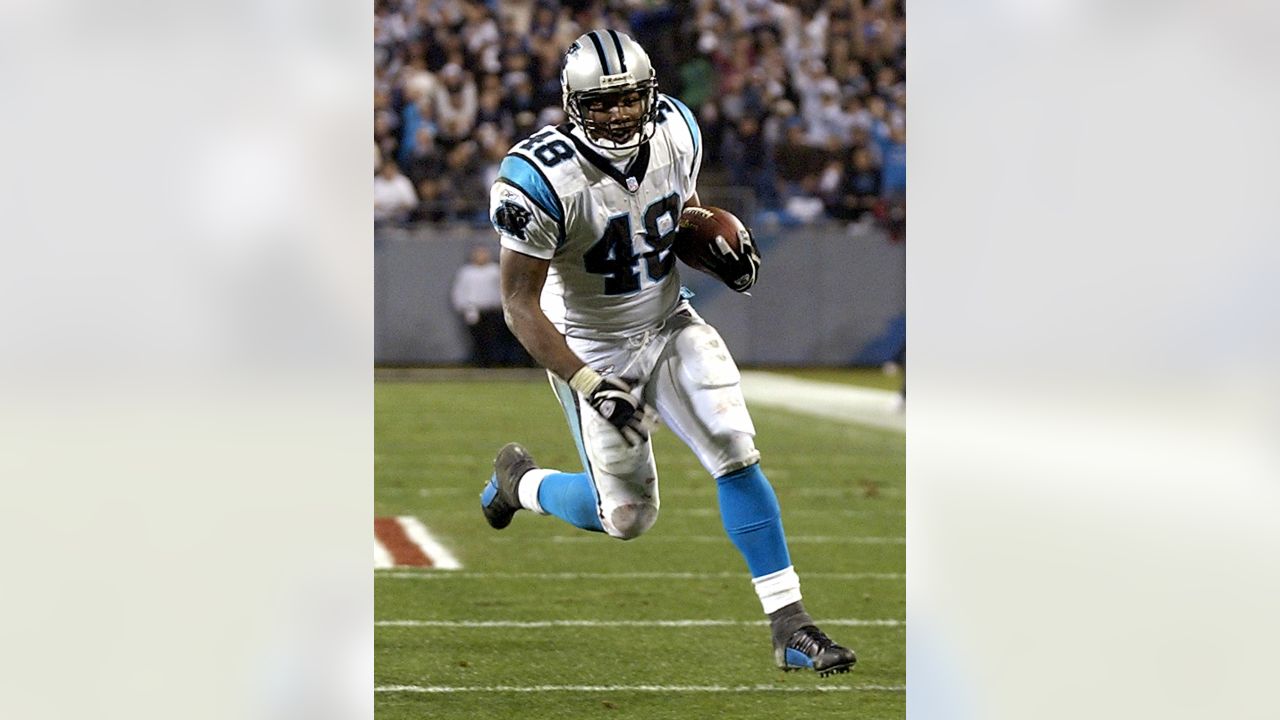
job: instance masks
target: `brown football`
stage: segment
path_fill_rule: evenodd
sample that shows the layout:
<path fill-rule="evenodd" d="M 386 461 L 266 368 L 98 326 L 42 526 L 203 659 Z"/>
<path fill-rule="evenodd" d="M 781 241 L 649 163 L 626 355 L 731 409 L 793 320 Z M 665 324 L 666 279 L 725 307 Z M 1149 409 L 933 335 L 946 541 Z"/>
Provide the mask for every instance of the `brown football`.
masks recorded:
<path fill-rule="evenodd" d="M 716 207 L 685 207 L 680 216 L 673 246 L 676 256 L 687 265 L 697 270 L 714 275 L 710 269 L 714 264 L 715 258 L 724 254 L 725 246 L 733 253 L 741 252 L 741 239 L 750 232 L 732 212 Z"/>

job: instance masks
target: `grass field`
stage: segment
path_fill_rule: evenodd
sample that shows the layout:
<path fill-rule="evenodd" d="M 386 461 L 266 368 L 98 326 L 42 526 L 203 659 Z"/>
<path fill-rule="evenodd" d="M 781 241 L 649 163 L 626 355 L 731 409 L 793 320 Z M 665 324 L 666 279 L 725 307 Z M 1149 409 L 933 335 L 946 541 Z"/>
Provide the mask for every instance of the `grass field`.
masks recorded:
<path fill-rule="evenodd" d="M 654 438 L 660 476 L 662 512 L 652 531 L 628 543 L 580 531 L 554 518 L 520 513 L 506 531 L 491 531 L 479 512 L 478 496 L 498 447 L 513 439 L 528 446 L 541 465 L 577 471 L 580 465 L 563 418 L 545 381 L 378 382 L 376 386 L 376 515 L 417 517 L 462 562 L 462 570 L 398 569 L 376 571 L 375 696 L 377 718 L 742 718 L 819 717 L 898 718 L 905 716 L 904 435 L 753 406 L 764 469 L 778 493 L 794 563 L 801 575 L 806 605 L 831 636 L 859 652 L 854 672 L 820 679 L 811 672 L 783 673 L 773 667 L 769 634 L 743 562 L 720 528 L 714 484 L 674 435 L 663 429 Z"/>
<path fill-rule="evenodd" d="M 896 392 L 902 387 L 903 379 L 900 372 L 887 374 L 879 368 L 776 368 L 770 370 L 782 374 L 817 381 L 888 390 Z"/>

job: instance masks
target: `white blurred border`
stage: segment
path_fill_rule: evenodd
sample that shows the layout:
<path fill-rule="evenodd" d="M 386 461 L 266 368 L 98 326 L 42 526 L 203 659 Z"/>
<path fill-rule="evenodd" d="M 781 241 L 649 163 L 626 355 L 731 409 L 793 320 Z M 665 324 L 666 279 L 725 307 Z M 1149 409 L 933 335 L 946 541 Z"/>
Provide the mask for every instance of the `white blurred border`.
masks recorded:
<path fill-rule="evenodd" d="M 372 269 L 369 176 L 372 17 L 369 7 L 273 1 L 136 6 L 79 2 L 11 2 L 0 8 L 1 147 L 0 236 L 4 238 L 0 395 L 1 558 L 6 571 L 0 717 L 371 717 L 371 581 L 367 556 L 372 476 Z M 1266 3 L 936 2 L 909 3 L 911 224 L 908 277 L 911 402 L 908 414 L 910 710 L 917 717 L 1275 717 L 1269 672 L 1277 639 L 1277 345 L 1273 280 L 1278 263 L 1273 171 L 1280 163 L 1275 6 Z"/>
<path fill-rule="evenodd" d="M 1017 718 L 1276 718 L 1280 704 L 1268 689 L 1279 633 L 1274 614 L 1280 588 L 1280 452 L 1280 330 L 1274 286 L 1280 255 L 1274 168 L 1280 165 L 1277 9 L 1268 3 L 920 2 L 908 4 L 910 227 L 908 246 L 908 509 L 909 713 L 912 717 Z"/>
<path fill-rule="evenodd" d="M 0 717 L 372 718 L 372 585 L 368 548 L 372 501 L 372 241 L 370 199 L 372 7 L 279 0 L 127 5 L 56 1 L 0 5 L 0 144 L 5 158 L 0 193 L 1 274 L 0 451 L 0 557 L 6 576 L 0 631 Z"/>

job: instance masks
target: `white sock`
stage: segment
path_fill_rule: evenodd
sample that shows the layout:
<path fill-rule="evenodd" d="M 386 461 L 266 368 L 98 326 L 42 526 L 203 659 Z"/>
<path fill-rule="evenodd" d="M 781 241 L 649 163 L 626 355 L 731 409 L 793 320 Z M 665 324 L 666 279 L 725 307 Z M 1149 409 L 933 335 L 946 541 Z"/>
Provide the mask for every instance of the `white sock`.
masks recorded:
<path fill-rule="evenodd" d="M 560 471 L 552 469 L 536 468 L 525 473 L 518 484 L 518 497 L 521 506 L 543 516 L 548 514 L 541 506 L 538 500 L 538 493 L 543 479 L 549 475 Z"/>
<path fill-rule="evenodd" d="M 792 565 L 781 570 L 765 575 L 753 578 L 752 582 L 766 614 L 772 613 L 794 602 L 801 600 L 800 584 L 798 576 Z"/>

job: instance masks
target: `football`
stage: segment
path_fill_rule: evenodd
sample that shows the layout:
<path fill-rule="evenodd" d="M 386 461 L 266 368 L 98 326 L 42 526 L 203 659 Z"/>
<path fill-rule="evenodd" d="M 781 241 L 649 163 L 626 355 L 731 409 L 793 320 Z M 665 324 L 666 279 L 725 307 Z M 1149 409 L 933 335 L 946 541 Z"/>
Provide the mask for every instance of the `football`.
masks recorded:
<path fill-rule="evenodd" d="M 711 268 L 715 266 L 715 258 L 727 255 L 736 255 L 741 252 L 743 239 L 749 236 L 749 231 L 733 213 L 717 207 L 686 207 L 680 215 L 673 246 L 676 256 L 688 266 L 708 274 L 715 275 Z"/>

